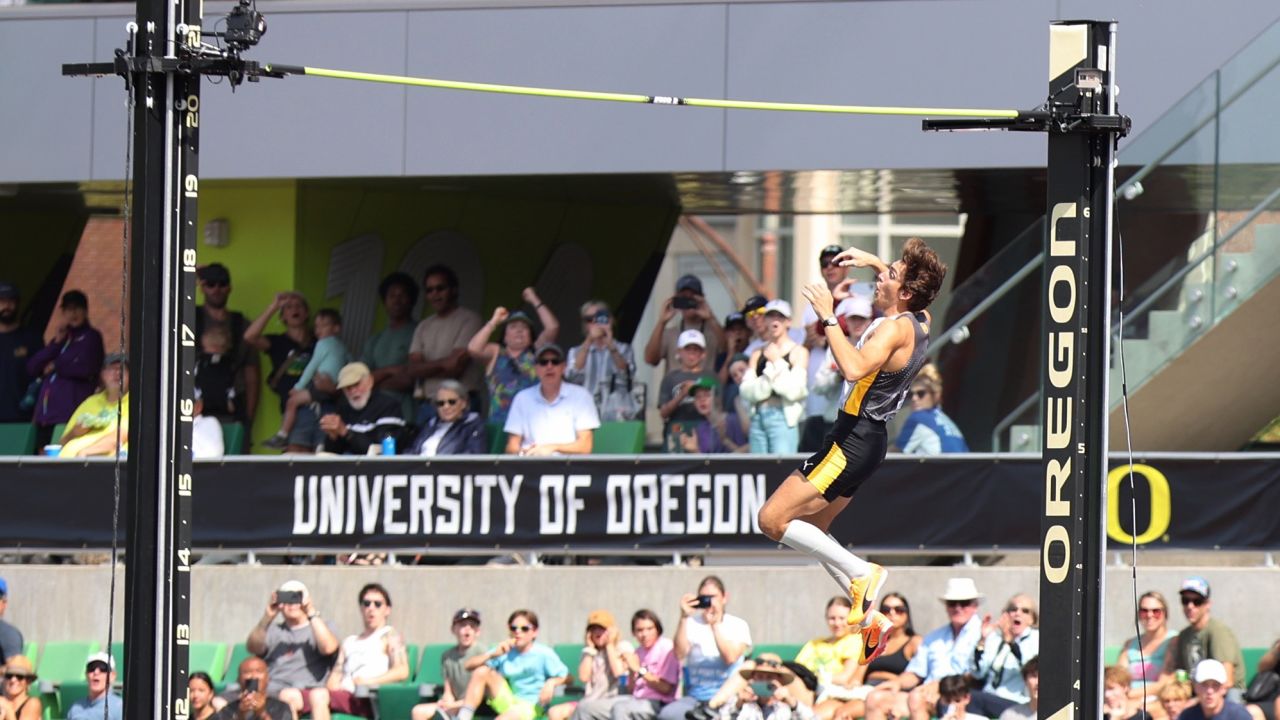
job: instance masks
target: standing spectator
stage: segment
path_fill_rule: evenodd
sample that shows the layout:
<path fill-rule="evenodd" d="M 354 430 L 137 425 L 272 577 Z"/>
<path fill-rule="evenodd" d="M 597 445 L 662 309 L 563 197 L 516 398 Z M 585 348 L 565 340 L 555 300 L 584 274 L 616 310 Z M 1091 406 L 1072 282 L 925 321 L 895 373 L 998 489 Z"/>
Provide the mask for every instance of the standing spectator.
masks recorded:
<path fill-rule="evenodd" d="M 717 354 L 714 359 L 714 367 L 722 382 L 727 371 L 727 365 L 732 358 L 738 355 L 744 355 L 752 334 L 746 322 L 745 315 L 741 312 L 734 311 L 725 317 L 723 329 L 725 341 L 724 347 Z"/>
<path fill-rule="evenodd" d="M 936 367 L 931 363 L 923 366 L 912 384 L 911 393 L 913 411 L 906 420 L 894 445 L 907 454 L 933 455 L 944 453 L 962 453 L 970 451 L 959 428 L 941 409 L 942 387 L 942 378 Z"/>
<path fill-rule="evenodd" d="M 749 341 L 743 353 L 749 356 L 767 344 L 766 331 L 767 325 L 765 317 L 769 300 L 761 295 L 754 295 L 747 300 L 742 310 L 750 333 Z M 800 328 L 788 328 L 787 334 L 794 343 L 803 344 L 804 340 L 804 331 Z"/>
<path fill-rule="evenodd" d="M 27 374 L 42 380 L 32 420 L 36 427 L 36 450 L 50 443 L 55 425 L 67 422 L 75 408 L 96 391 L 104 354 L 102 334 L 88 323 L 88 299 L 80 290 L 69 290 L 62 297 L 60 304 L 62 322 L 47 345 L 29 358 L 26 365 Z"/>
<path fill-rule="evenodd" d="M 569 671 L 553 650 L 537 641 L 539 622 L 536 614 L 528 610 L 518 610 L 509 615 L 508 624 L 511 637 L 484 654 L 470 657 L 463 666 L 472 673 L 463 705 L 458 711 L 457 720 L 472 720 L 478 704 L 488 696 L 488 705 L 497 715 L 497 720 L 531 720 L 544 715 L 554 696 L 556 688 L 569 682 Z"/>
<path fill-rule="evenodd" d="M 981 638 L 975 648 L 970 674 L 976 680 L 984 681 L 982 687 L 971 694 L 969 709 L 980 715 L 996 717 L 1010 706 L 1028 702 L 1029 698 L 1021 670 L 1023 662 L 1039 655 L 1038 612 L 1035 601 L 1028 595 L 1018 594 L 1011 597 L 998 620 L 994 624 L 989 614 L 983 618 Z"/>
<path fill-rule="evenodd" d="M 676 282 L 676 294 L 666 300 L 644 351 L 645 363 L 655 367 L 665 359 L 665 373 L 680 366 L 677 341 L 681 334 L 690 329 L 698 330 L 704 335 L 705 349 L 709 357 L 715 358 L 723 342 L 723 331 L 707 304 L 700 279 L 693 275 L 684 275 Z M 678 312 L 681 316 L 679 323 L 670 324 Z"/>
<path fill-rule="evenodd" d="M 127 450 L 129 433 L 129 374 L 127 357 L 121 353 L 114 353 L 106 358 L 102 365 L 100 379 L 103 390 L 85 399 L 70 416 L 68 424 L 60 440 L 61 446 L 59 457 L 114 456 L 117 452 L 117 438 L 120 450 Z"/>
<path fill-rule="evenodd" d="M 88 687 L 88 695 L 74 703 L 66 713 L 66 720 L 121 720 L 123 715 L 122 698 L 111 690 L 116 680 L 114 661 L 109 654 L 100 652 L 92 655 L 88 658 L 85 671 Z"/>
<path fill-rule="evenodd" d="M 1001 713 L 998 720 L 1036 720 L 1038 711 L 1038 689 L 1039 679 L 1038 668 L 1039 664 L 1038 655 L 1027 660 L 1022 666 L 1021 673 L 1029 698 L 1028 702 L 1010 707 Z M 1177 715 L 1170 715 L 1168 720 L 1175 720 Z"/>
<path fill-rule="evenodd" d="M 1138 624 L 1143 628 L 1141 634 L 1126 641 L 1121 650 L 1119 662 L 1128 666 L 1132 679 L 1129 694 L 1131 700 L 1140 701 L 1145 694 L 1153 703 L 1162 686 L 1161 671 L 1165 666 L 1169 648 L 1173 644 L 1173 636 L 1168 627 L 1168 606 L 1163 595 L 1157 591 L 1148 591 L 1139 597 Z"/>
<path fill-rule="evenodd" d="M 334 632 L 316 609 L 306 586 L 299 581 L 288 581 L 271 594 L 265 613 L 247 637 L 246 645 L 249 652 L 265 660 L 270 679 L 265 696 L 279 699 L 299 715 L 309 710 L 308 690 L 323 686 L 333 656 L 339 649 L 339 642 Z M 282 621 L 274 622 L 278 614 Z"/>
<path fill-rule="evenodd" d="M 1192 679 L 1198 704 L 1189 706 L 1178 716 L 1178 720 L 1207 720 L 1212 717 L 1221 720 L 1251 720 L 1251 715 L 1244 706 L 1230 699 L 1229 692 L 1232 688 L 1232 674 L 1223 663 L 1215 659 L 1208 658 L 1198 662 L 1192 675 Z"/>
<path fill-rule="evenodd" d="M 34 403 L 23 405 L 33 378 L 27 369 L 27 360 L 41 349 L 39 334 L 32 329 L 19 324 L 19 309 L 20 297 L 17 288 L 9 282 L 0 281 L 0 423 L 25 422 L 30 420 Z"/>
<path fill-rule="evenodd" d="M 565 358 L 563 350 L 556 344 L 539 347 L 536 356 L 539 385 L 522 390 L 513 400 L 504 429 L 508 436 L 506 453 L 535 456 L 578 454 L 590 454 L 593 443 L 593 432 L 600 424 L 594 403 L 589 393 L 580 386 L 564 382 Z"/>
<path fill-rule="evenodd" d="M 315 403 L 327 405 L 332 397 L 332 386 L 340 371 L 349 362 L 349 353 L 339 336 L 342 330 L 342 321 L 339 313 L 331 309 L 321 309 L 316 315 L 314 324 L 315 346 L 310 359 L 290 391 L 286 402 L 280 430 L 271 438 L 263 442 L 264 447 L 280 449 L 289 445 L 289 438 L 298 415 L 304 407 L 311 406 Z"/>
<path fill-rule="evenodd" d="M 647 609 L 641 609 L 632 616 L 632 632 L 639 645 L 635 654 L 626 658 L 634 681 L 631 696 L 622 698 L 611 707 L 610 720 L 655 720 L 662 706 L 674 700 L 680 677 L 680 663 L 671 640 L 663 637 L 663 627 L 656 613 Z"/>
<path fill-rule="evenodd" d="M 1180 598 L 1184 615 L 1189 625 L 1178 634 L 1174 652 L 1169 655 L 1166 664 L 1166 674 L 1174 674 L 1178 669 L 1191 673 L 1203 659 L 1217 660 L 1225 668 L 1226 679 L 1221 682 L 1226 686 L 1227 698 L 1234 703 L 1242 703 L 1245 672 L 1242 651 L 1234 633 L 1227 625 L 1211 617 L 1210 587 L 1208 581 L 1201 577 L 1189 577 L 1181 584 Z"/>
<path fill-rule="evenodd" d="M 487 453 L 487 440 L 485 424 L 479 414 L 469 409 L 465 387 L 455 380 L 447 379 L 438 386 L 435 400 L 436 414 L 430 418 L 405 454 L 427 456 Z"/>
<path fill-rule="evenodd" d="M 516 393 L 537 383 L 537 375 L 534 369 L 533 349 L 555 341 L 560 326 L 553 312 L 538 297 L 533 287 L 526 287 L 521 295 L 526 302 L 535 307 L 544 328 L 536 337 L 534 321 L 523 311 L 510 312 L 503 306 L 495 308 L 492 318 L 470 338 L 467 348 L 472 360 L 484 364 L 484 375 L 489 397 L 488 422 L 497 425 L 503 425 L 512 400 Z M 502 327 L 502 339 L 500 343 L 491 342 L 490 337 L 498 327 Z"/>
<path fill-rule="evenodd" d="M 408 679 L 409 673 L 409 662 L 403 637 L 388 623 L 392 608 L 389 594 L 381 584 L 371 583 L 364 586 L 358 595 L 364 627 L 361 634 L 348 636 L 343 640 L 324 687 L 310 689 L 310 702 L 312 717 L 316 720 L 329 720 L 332 711 L 370 718 L 374 717 L 374 709 L 369 697 L 355 697 L 356 686 L 375 687 Z"/>
<path fill-rule="evenodd" d="M 261 657 L 251 656 L 241 662 L 238 668 L 237 682 L 239 689 L 232 702 L 228 703 L 213 716 L 213 720 L 295 720 L 297 713 L 287 704 L 271 695 L 272 678 L 267 664 Z"/>
<path fill-rule="evenodd" d="M 686 434 L 691 434 L 693 427 L 704 420 L 694 407 L 693 387 L 701 382 L 714 384 L 714 376 L 705 369 L 706 353 L 706 339 L 699 330 L 685 330 L 678 339 L 679 355 L 679 365 L 673 369 L 669 367 L 661 382 L 657 400 L 659 413 L 664 421 L 664 444 L 668 452 L 681 452 L 681 437 Z"/>
<path fill-rule="evenodd" d="M 37 680 L 37 675 L 30 659 L 23 655 L 19 654 L 7 657 L 3 669 L 3 696 L 12 709 L 14 720 L 40 720 L 43 716 L 43 705 L 38 688 L 34 696 L 30 694 L 31 684 Z"/>
<path fill-rule="evenodd" d="M 771 300 L 766 307 L 764 333 L 767 343 L 752 353 L 739 393 L 750 406 L 752 411 L 749 438 L 752 454 L 792 454 L 798 451 L 800 420 L 807 391 L 808 350 L 788 336 L 787 330 L 792 314 L 790 304 L 782 300 Z"/>
<path fill-rule="evenodd" d="M 197 356 L 195 370 L 195 393 L 205 401 L 206 413 L 214 419 L 227 418 L 228 422 L 239 421 L 239 416 L 244 410 L 240 392 L 237 388 L 236 360 L 231 351 L 233 346 L 232 337 L 226 325 L 216 324 L 205 328 L 198 338 L 200 350 Z M 240 347 L 247 348 L 247 343 L 241 342 Z M 257 353 L 250 353 L 256 357 Z"/>
<path fill-rule="evenodd" d="M 309 307 L 303 295 L 290 291 L 276 293 L 272 301 L 244 332 L 244 340 L 254 350 L 266 352 L 271 361 L 271 372 L 267 384 L 279 397 L 279 409 L 283 412 L 290 392 L 308 364 L 314 349 L 315 340 L 310 325 Z M 318 419 L 308 408 L 301 412 L 289 439 L 289 452 L 312 452 L 320 441 L 315 425 Z M 263 334 L 268 323 L 277 312 L 285 328 L 285 333 L 267 335 Z M 326 393 L 336 390 L 336 385 L 323 388 Z M 320 384 L 327 379 L 322 377 L 316 383 Z"/>
<path fill-rule="evenodd" d="M 435 265 L 425 270 L 423 290 L 427 301 L 434 313 L 423 319 L 415 329 L 410 346 L 410 374 L 417 382 L 414 396 L 423 402 L 417 413 L 416 424 L 423 425 L 434 411 L 431 401 L 440 382 L 447 378 L 458 380 L 467 388 L 469 394 L 477 397 L 481 384 L 481 366 L 471 362 L 467 350 L 468 341 L 479 331 L 483 323 L 475 311 L 458 306 L 459 284 L 456 273 L 448 266 Z"/>
<path fill-rule="evenodd" d="M 584 643 L 577 670 L 577 679 L 584 684 L 584 693 L 581 700 L 575 703 L 561 703 L 549 709 L 547 715 L 550 720 L 567 720 L 571 714 L 574 720 L 609 720 L 613 704 L 625 696 L 621 693 L 621 682 L 626 680 L 629 670 L 629 662 L 634 662 L 635 651 L 628 641 L 620 637 L 613 615 L 606 610 L 595 610 L 588 615 Z"/>
<path fill-rule="evenodd" d="M 232 282 L 229 270 L 221 263 L 212 263 L 197 269 L 197 277 L 206 302 L 196 308 L 195 333 L 197 338 L 203 338 L 210 328 L 221 328 L 226 334 L 228 345 L 221 352 L 226 354 L 233 381 L 231 386 L 238 401 L 233 409 L 218 408 L 209 413 L 222 421 L 244 423 L 246 431 L 250 431 L 258 405 L 261 381 L 259 356 L 248 343 L 244 342 L 244 335 L 249 323 L 242 313 L 227 308 Z M 203 378 L 197 374 L 196 386 L 204 391 L 207 399 L 211 390 L 205 387 Z M 235 454 L 247 452 L 247 447 L 230 449 Z M 247 438 L 252 432 L 246 432 Z"/>
<path fill-rule="evenodd" d="M 580 307 L 585 339 L 581 345 L 569 348 L 565 380 L 584 386 L 593 397 L 603 422 L 634 420 L 642 408 L 635 408 L 632 399 L 632 378 L 635 372 L 635 362 L 632 348 L 629 344 L 616 339 L 614 335 L 615 319 L 607 303 L 599 299 L 587 301 Z"/>
<path fill-rule="evenodd" d="M 675 651 L 685 670 L 684 696 L 664 706 L 658 715 L 658 720 L 685 720 L 686 713 L 697 708 L 713 712 L 719 709 L 708 705 L 719 689 L 733 676 L 753 645 L 748 624 L 742 619 L 726 612 L 728 597 L 722 581 L 717 576 L 707 576 L 700 581 L 697 592 L 683 595 L 680 601 L 681 620 L 674 638 Z"/>
<path fill-rule="evenodd" d="M 371 446 L 379 446 L 385 437 L 394 437 L 398 448 L 402 446 L 406 425 L 400 413 L 400 405 L 391 395 L 374 391 L 372 373 L 364 363 L 356 362 L 345 365 L 338 374 L 337 386 L 342 394 L 335 412 L 326 414 L 320 419 L 319 426 L 325 436 L 324 445 L 325 452 L 353 455 L 367 454 Z"/>
<path fill-rule="evenodd" d="M 393 395 L 404 407 L 404 418 L 408 421 L 413 419 L 412 399 L 413 381 L 408 370 L 409 354 L 416 325 L 412 317 L 412 312 L 417 303 L 419 291 L 418 284 L 407 273 L 395 272 L 385 277 L 379 285 L 379 293 L 387 319 L 387 327 L 366 339 L 360 359 L 372 370 L 376 389 Z"/>
<path fill-rule="evenodd" d="M 24 640 L 21 631 L 3 619 L 8 603 L 8 589 L 7 582 L 4 578 L 0 578 L 0 663 L 13 656 L 22 655 L 24 648 Z"/>
<path fill-rule="evenodd" d="M 438 702 L 420 704 L 413 707 L 411 720 L 431 720 L 439 713 L 453 719 L 463 705 L 463 701 L 472 673 L 465 668 L 465 663 L 473 657 L 484 654 L 485 650 L 477 643 L 482 618 L 477 610 L 465 608 L 457 611 L 453 617 L 451 631 L 458 643 L 444 653 L 441 660 L 444 687 Z"/>

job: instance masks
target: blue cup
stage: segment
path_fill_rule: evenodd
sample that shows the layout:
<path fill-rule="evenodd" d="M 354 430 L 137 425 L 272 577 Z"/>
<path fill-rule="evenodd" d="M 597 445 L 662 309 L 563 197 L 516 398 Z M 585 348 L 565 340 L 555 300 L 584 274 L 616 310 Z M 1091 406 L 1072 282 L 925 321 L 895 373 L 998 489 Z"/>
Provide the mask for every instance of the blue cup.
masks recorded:
<path fill-rule="evenodd" d="M 63 446 L 60 444 L 50 444 L 43 447 L 43 455 L 51 457 L 58 457 Z"/>

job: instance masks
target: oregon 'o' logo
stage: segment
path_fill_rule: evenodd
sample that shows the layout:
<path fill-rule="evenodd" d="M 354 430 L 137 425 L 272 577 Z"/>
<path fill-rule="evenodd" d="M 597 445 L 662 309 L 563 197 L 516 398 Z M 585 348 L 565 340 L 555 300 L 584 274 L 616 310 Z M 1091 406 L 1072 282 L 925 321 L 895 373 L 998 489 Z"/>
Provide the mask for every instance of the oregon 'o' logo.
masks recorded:
<path fill-rule="evenodd" d="M 1146 544 L 1163 537 L 1169 528 L 1171 519 L 1171 495 L 1167 478 L 1156 468 L 1143 464 L 1133 464 L 1132 468 L 1134 475 L 1142 478 L 1148 483 L 1150 496 L 1149 523 L 1145 531 L 1137 536 L 1136 543 Z M 1107 535 L 1117 542 L 1130 543 L 1136 540 L 1120 526 L 1120 483 L 1128 478 L 1130 465 L 1123 465 L 1113 468 L 1108 475 Z"/>

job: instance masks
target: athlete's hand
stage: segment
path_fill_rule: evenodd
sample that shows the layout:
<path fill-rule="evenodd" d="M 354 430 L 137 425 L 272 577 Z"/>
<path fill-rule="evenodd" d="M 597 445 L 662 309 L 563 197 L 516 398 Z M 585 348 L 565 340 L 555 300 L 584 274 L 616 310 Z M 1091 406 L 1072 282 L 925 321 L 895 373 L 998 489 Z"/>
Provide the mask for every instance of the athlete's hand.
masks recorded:
<path fill-rule="evenodd" d="M 880 263 L 879 258 L 874 254 L 855 248 L 849 248 L 832 258 L 832 262 L 837 263 L 842 266 L 865 267 Z"/>
<path fill-rule="evenodd" d="M 813 308 L 820 321 L 834 315 L 834 302 L 831 292 L 824 283 L 812 283 L 802 288 L 802 294 Z"/>

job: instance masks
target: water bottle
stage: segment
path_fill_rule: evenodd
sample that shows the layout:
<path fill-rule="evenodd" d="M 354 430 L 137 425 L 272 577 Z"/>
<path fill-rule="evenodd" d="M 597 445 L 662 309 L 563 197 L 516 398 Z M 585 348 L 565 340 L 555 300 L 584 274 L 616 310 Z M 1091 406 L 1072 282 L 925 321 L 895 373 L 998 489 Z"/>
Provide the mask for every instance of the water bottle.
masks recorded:
<path fill-rule="evenodd" d="M 625 695 L 629 694 L 628 687 L 628 681 L 630 674 L 629 672 L 623 674 L 618 677 L 618 695 Z"/>
<path fill-rule="evenodd" d="M 391 435 L 386 435 L 381 442 L 381 454 L 385 456 L 392 456 L 396 455 L 396 442 L 395 437 Z"/>

